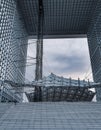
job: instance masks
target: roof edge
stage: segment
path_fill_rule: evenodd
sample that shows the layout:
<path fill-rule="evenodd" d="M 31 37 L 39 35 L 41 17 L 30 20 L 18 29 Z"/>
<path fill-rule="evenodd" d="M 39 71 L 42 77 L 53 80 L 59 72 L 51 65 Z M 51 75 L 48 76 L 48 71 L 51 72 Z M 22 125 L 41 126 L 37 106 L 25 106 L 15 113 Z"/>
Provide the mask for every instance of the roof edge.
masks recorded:
<path fill-rule="evenodd" d="M 87 38 L 87 34 L 73 34 L 69 35 L 45 35 L 44 34 L 43 39 L 53 39 L 66 38 Z M 36 39 L 37 37 L 37 35 L 31 35 L 27 38 L 32 39 Z"/>

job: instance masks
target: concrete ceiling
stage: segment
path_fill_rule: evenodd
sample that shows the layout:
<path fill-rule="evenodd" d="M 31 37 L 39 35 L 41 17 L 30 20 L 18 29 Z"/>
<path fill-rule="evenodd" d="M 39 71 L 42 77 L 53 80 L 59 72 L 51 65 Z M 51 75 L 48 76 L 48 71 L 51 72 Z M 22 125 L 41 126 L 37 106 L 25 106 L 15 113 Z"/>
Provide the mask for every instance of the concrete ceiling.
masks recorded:
<path fill-rule="evenodd" d="M 74 37 L 79 36 L 77 37 L 84 36 L 87 34 L 87 31 L 90 24 L 90 22 L 97 4 L 98 0 L 43 0 L 43 5 L 44 19 L 43 34 L 48 38 L 56 37 L 54 38 L 62 37 L 66 37 L 71 36 L 69 37 Z M 35 36 L 37 35 L 38 19 L 38 0 L 18 0 L 18 6 L 23 16 L 24 22 L 29 36 Z"/>

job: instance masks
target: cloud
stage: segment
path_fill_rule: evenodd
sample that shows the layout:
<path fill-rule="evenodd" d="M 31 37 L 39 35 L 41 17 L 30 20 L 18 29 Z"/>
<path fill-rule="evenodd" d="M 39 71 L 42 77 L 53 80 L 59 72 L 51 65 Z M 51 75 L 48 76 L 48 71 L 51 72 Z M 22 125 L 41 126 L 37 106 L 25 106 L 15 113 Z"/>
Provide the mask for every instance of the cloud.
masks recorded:
<path fill-rule="evenodd" d="M 87 72 L 90 65 L 89 51 L 88 50 L 87 39 L 85 38 L 81 38 L 77 39 L 46 39 L 44 40 L 43 63 L 43 74 L 46 76 L 50 74 L 52 72 L 58 75 L 66 77 L 72 77 L 77 79 L 79 76 L 82 80 L 84 78 L 84 74 Z M 35 52 L 36 46 L 34 45 L 30 45 L 28 51 L 28 55 L 35 57 L 36 51 Z M 28 67 L 27 70 L 28 75 L 34 75 L 35 67 L 35 66 L 31 67 Z M 28 78 L 32 80 L 31 76 L 25 76 Z M 91 72 L 91 67 L 90 70 Z"/>
<path fill-rule="evenodd" d="M 66 77 L 72 76 L 73 78 L 77 78 L 79 77 L 83 79 L 86 72 L 87 72 L 90 65 L 89 51 L 88 50 L 87 40 L 86 38 L 82 39 L 81 38 L 79 39 L 56 39 L 44 40 L 44 75 L 49 75 L 49 72 L 52 72 L 58 75 L 60 75 Z M 47 64 L 46 62 L 47 59 Z M 90 70 L 91 72 L 91 67 Z"/>
<path fill-rule="evenodd" d="M 74 73 L 77 72 L 82 72 L 80 71 L 85 70 L 85 60 L 81 57 L 83 56 L 74 55 L 68 56 L 62 55 L 58 55 L 54 57 L 53 62 L 56 63 L 54 67 L 62 72 L 67 72 L 65 71 Z"/>

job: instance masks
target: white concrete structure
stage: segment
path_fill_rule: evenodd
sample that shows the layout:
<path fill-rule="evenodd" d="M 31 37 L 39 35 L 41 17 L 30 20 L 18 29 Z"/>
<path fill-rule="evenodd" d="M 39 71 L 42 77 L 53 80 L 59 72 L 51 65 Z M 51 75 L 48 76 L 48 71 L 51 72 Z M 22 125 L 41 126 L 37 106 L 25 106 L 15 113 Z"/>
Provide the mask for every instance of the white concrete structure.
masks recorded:
<path fill-rule="evenodd" d="M 40 103 L 29 103 L 15 104 L 17 105 L 11 104 L 0 104 L 0 130 L 101 130 L 101 103 L 80 103 L 82 102 L 76 103 L 58 102 L 42 102 Z"/>

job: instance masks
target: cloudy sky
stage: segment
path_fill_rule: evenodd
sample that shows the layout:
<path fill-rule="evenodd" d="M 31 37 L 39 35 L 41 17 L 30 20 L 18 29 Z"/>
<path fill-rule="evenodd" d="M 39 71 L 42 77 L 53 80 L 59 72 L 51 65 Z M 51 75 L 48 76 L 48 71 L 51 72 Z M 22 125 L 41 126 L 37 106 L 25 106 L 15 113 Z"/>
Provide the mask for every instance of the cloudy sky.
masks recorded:
<path fill-rule="evenodd" d="M 85 38 L 79 38 L 74 39 L 45 39 L 44 42 L 44 47 L 43 64 L 43 75 L 46 76 L 50 74 L 51 72 L 59 76 L 63 76 L 68 78 L 71 77 L 77 79 L 78 79 L 79 76 L 80 79 L 84 79 L 84 78 L 92 80 L 92 75 L 90 61 L 88 47 L 87 43 L 87 39 Z M 35 60 L 28 60 L 29 64 L 30 64 L 31 62 L 32 66 L 27 66 L 26 73 L 26 78 L 31 81 L 34 79 L 34 74 L 35 76 L 34 70 L 35 72 L 35 65 L 32 63 L 35 63 Z M 33 43 L 34 44 L 29 44 L 28 51 L 28 56 L 33 57 L 35 57 L 36 53 L 35 49 L 36 47 L 35 40 L 29 40 L 29 43 Z"/>

